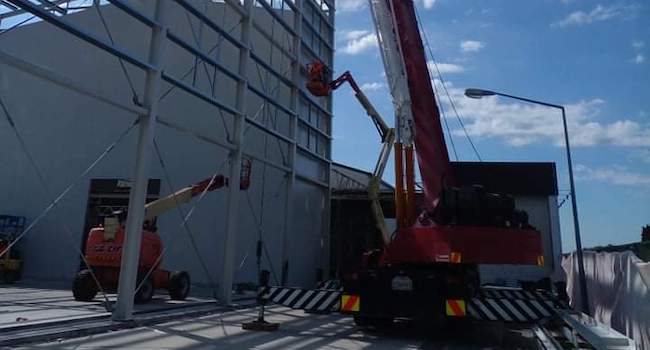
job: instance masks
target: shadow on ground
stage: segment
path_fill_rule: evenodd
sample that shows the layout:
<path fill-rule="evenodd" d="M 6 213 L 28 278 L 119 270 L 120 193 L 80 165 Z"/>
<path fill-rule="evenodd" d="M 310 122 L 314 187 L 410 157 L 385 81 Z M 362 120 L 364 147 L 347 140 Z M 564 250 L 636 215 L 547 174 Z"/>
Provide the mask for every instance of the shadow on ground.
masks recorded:
<path fill-rule="evenodd" d="M 441 349 L 512 348 L 534 348 L 532 336 L 527 329 L 511 329 L 500 324 L 479 326 L 465 325 L 457 325 L 437 330 L 427 325 L 417 325 L 411 322 L 398 321 L 389 329 L 358 329 L 350 318 L 338 314 L 326 315 L 305 314 L 301 311 L 280 307 L 270 307 L 267 320 L 280 323 L 280 329 L 275 332 L 255 332 L 241 330 L 241 324 L 256 318 L 256 309 L 246 309 L 192 319 L 185 319 L 152 326 L 119 331 L 67 340 L 33 345 L 23 348 L 28 349 L 52 348 L 59 349 L 181 349 L 185 350 L 206 349 L 406 349 Z"/>

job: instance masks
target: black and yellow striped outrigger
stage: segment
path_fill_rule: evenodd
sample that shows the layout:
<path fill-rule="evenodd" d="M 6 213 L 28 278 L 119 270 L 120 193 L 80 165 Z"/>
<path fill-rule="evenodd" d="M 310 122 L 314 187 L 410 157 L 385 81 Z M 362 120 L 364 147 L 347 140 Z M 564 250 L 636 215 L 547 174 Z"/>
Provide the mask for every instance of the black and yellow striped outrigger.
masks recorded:
<path fill-rule="evenodd" d="M 532 323 L 556 316 L 558 310 L 569 308 L 551 293 L 542 290 L 532 291 L 519 288 L 489 287 L 483 287 L 476 297 L 467 300 L 467 315 L 471 318 L 478 321 L 492 321 Z M 281 305 L 295 309 L 300 309 L 313 313 L 324 313 L 339 312 L 341 308 L 341 300 L 343 292 L 336 282 L 327 282 L 314 289 L 275 286 L 266 288 L 262 291 L 264 299 L 275 304 Z"/>

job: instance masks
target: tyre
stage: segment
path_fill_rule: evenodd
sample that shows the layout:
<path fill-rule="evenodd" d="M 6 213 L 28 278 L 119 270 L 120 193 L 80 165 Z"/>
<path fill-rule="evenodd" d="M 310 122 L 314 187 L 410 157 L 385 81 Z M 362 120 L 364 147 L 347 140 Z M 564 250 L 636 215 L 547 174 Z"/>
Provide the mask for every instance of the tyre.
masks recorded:
<path fill-rule="evenodd" d="M 364 327 L 368 325 L 367 319 L 365 317 L 358 315 L 355 314 L 353 317 L 354 322 L 356 326 L 360 327 Z"/>
<path fill-rule="evenodd" d="M 354 315 L 353 317 L 355 325 L 359 327 L 370 327 L 380 329 L 387 328 L 391 326 L 393 322 L 393 319 L 389 317 L 367 317 L 359 315 Z"/>
<path fill-rule="evenodd" d="M 90 270 L 86 269 L 77 273 L 73 281 L 73 285 L 72 289 L 73 295 L 75 300 L 80 301 L 88 302 L 93 300 L 97 293 L 98 289 L 93 278 Z"/>
<path fill-rule="evenodd" d="M 188 273 L 184 271 L 175 271 L 170 273 L 169 284 L 169 294 L 172 300 L 185 300 L 190 290 L 190 277 Z"/>
<path fill-rule="evenodd" d="M 147 278 L 141 284 L 140 289 L 136 293 L 134 299 L 136 303 L 146 303 L 150 301 L 153 297 L 155 293 L 155 289 L 151 278 Z"/>
<path fill-rule="evenodd" d="M 20 275 L 19 271 L 15 270 L 5 270 L 3 274 L 3 279 L 6 284 L 13 284 L 15 281 L 19 279 Z"/>
<path fill-rule="evenodd" d="M 10 251 L 10 257 L 11 259 L 20 260 L 21 256 L 20 251 L 17 250 L 13 248 Z"/>

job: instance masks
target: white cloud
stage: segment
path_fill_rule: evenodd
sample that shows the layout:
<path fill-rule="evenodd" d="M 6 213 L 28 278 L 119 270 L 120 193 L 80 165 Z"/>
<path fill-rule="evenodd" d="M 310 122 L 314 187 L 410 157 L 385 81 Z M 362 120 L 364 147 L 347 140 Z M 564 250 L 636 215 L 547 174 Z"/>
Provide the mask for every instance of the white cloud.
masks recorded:
<path fill-rule="evenodd" d="M 634 59 L 634 63 L 639 64 L 645 62 L 645 57 L 644 55 L 639 53 L 639 54 L 636 55 Z"/>
<path fill-rule="evenodd" d="M 461 116 L 465 119 L 465 125 L 470 136 L 501 139 L 507 144 L 515 146 L 522 146 L 537 143 L 550 142 L 557 146 L 564 146 L 564 136 L 560 112 L 554 109 L 542 106 L 508 101 L 503 98 L 495 97 L 485 97 L 479 100 L 465 97 L 463 89 L 459 89 L 447 82 L 447 87 Z M 571 145 L 585 147 L 599 145 L 609 145 L 625 147 L 650 147 L 650 125 L 626 119 L 607 123 L 603 123 L 595 120 L 606 101 L 599 99 L 593 99 L 565 105 L 567 114 Z M 443 95 L 439 98 L 445 106 L 447 111 L 451 110 L 447 96 Z M 438 91 L 442 91 L 440 82 L 436 80 Z M 455 130 L 453 134 L 462 135 L 462 130 Z"/>
<path fill-rule="evenodd" d="M 618 18 L 626 18 L 635 13 L 638 6 L 634 5 L 613 5 L 609 6 L 597 5 L 591 11 L 587 12 L 581 10 L 570 13 L 568 16 L 561 20 L 552 24 L 553 27 L 564 27 L 572 25 L 581 25 Z"/>
<path fill-rule="evenodd" d="M 367 30 L 353 30 L 343 34 L 343 37 L 346 42 L 344 46 L 339 50 L 343 53 L 353 55 L 359 54 L 371 48 L 379 46 L 377 40 L 375 33 Z"/>
<path fill-rule="evenodd" d="M 385 84 L 378 82 L 372 82 L 370 83 L 365 83 L 360 86 L 361 90 L 368 92 L 371 91 L 376 91 L 384 88 L 385 86 Z"/>
<path fill-rule="evenodd" d="M 424 8 L 429 9 L 430 9 L 435 5 L 436 1 L 437 0 L 423 0 L 423 4 Z"/>
<path fill-rule="evenodd" d="M 646 58 L 644 54 L 642 51 L 645 45 L 646 44 L 642 41 L 638 40 L 634 40 L 631 45 L 634 52 L 635 52 L 635 56 L 634 57 L 631 61 L 636 64 L 641 64 L 645 62 Z"/>
<path fill-rule="evenodd" d="M 368 0 L 337 0 L 336 5 L 337 11 L 348 12 L 357 11 L 362 9 L 366 7 L 367 1 Z"/>
<path fill-rule="evenodd" d="M 473 40 L 468 40 L 461 42 L 460 47 L 463 52 L 477 52 L 484 48 L 485 46 L 486 45 L 482 42 Z"/>
<path fill-rule="evenodd" d="M 349 30 L 351 31 L 347 31 L 343 32 L 343 38 L 348 41 L 351 40 L 355 40 L 367 35 L 371 32 L 367 30 Z"/>
<path fill-rule="evenodd" d="M 437 63 L 437 67 L 441 74 L 448 74 L 459 73 L 464 71 L 463 67 L 459 65 L 450 63 Z M 437 71 L 433 61 L 427 61 L 427 66 L 432 77 L 438 77 L 438 71 Z"/>
<path fill-rule="evenodd" d="M 650 149 L 642 149 L 641 151 L 634 155 L 634 157 L 635 157 L 645 163 L 646 163 L 650 164 Z"/>
<path fill-rule="evenodd" d="M 361 10 L 367 8 L 368 0 L 336 0 L 337 11 L 346 12 L 352 12 Z M 437 1 L 438 0 L 416 0 L 415 3 L 423 5 L 425 9 L 429 9 L 433 8 Z"/>
<path fill-rule="evenodd" d="M 593 169 L 581 164 L 575 166 L 576 174 L 576 178 L 582 180 L 587 180 L 605 182 L 615 185 L 631 186 L 640 185 L 650 185 L 650 175 L 633 172 L 622 166 L 616 165 L 606 168 L 599 168 Z"/>

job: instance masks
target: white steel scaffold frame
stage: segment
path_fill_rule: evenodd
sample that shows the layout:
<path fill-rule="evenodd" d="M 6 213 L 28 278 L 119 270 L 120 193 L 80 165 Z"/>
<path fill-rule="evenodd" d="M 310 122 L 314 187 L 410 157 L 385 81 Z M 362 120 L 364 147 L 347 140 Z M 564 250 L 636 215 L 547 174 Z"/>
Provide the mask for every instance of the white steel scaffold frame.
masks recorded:
<path fill-rule="evenodd" d="M 106 0 L 112 5 L 152 30 L 149 57 L 144 59 L 135 55 L 111 41 L 107 41 L 67 20 L 65 16 L 71 3 L 79 4 L 71 11 L 78 11 L 84 4 L 78 1 L 4 0 L 0 3 L 0 9 L 10 9 L 0 13 L 0 19 L 30 14 L 29 22 L 36 17 L 61 29 L 146 73 L 146 80 L 143 103 L 125 103 L 87 85 L 44 67 L 30 63 L 0 50 L 0 62 L 29 74 L 136 115 L 139 120 L 139 132 L 134 176 L 129 198 L 129 209 L 118 292 L 118 303 L 112 314 L 115 320 L 130 320 L 133 316 L 133 296 L 135 291 L 140 247 L 140 238 L 148 177 L 148 166 L 156 124 L 160 124 L 226 149 L 229 153 L 231 183 L 228 191 L 225 236 L 219 297 L 222 303 L 229 304 L 231 300 L 239 206 L 239 175 L 242 156 L 257 160 L 286 174 L 284 229 L 282 233 L 282 280 L 286 281 L 285 265 L 288 258 L 287 238 L 292 224 L 292 194 L 297 179 L 318 187 L 324 192 L 322 199 L 327 204 L 330 196 L 329 174 L 331 145 L 331 99 L 318 101 L 303 91 L 301 84 L 305 73 L 303 59 L 317 59 L 321 56 L 303 38 L 303 27 L 307 27 L 329 52 L 327 65 L 331 67 L 334 4 L 329 0 L 225 0 L 224 4 L 240 15 L 240 39 L 236 38 L 186 0 L 156 0 L 154 18 L 132 4 L 122 0 Z M 231 139 L 224 140 L 189 129 L 158 113 L 160 86 L 164 82 L 233 116 L 234 128 Z M 237 86 L 235 105 L 231 106 L 187 83 L 164 70 L 165 47 L 171 43 L 196 57 L 196 61 L 210 66 L 235 82 Z M 173 3 L 200 21 L 201 29 L 206 26 L 239 50 L 239 65 L 235 73 L 204 51 L 200 44 L 194 45 L 175 34 L 166 21 L 169 3 Z M 287 145 L 287 160 L 281 164 L 254 153 L 244 151 L 246 127 L 257 129 Z M 288 135 L 261 123 L 246 113 L 247 95 L 251 93 L 289 117 Z M 279 104 L 268 91 L 262 91 L 248 83 L 249 61 L 253 61 L 290 89 L 289 107 Z M 253 28 L 289 59 L 290 73 L 288 78 L 251 49 L 250 36 Z M 254 20 L 253 13 L 263 11 L 291 37 L 290 47 L 286 47 L 268 35 L 260 24 Z M 325 177 L 315 178 L 296 170 L 296 154 L 315 160 L 325 168 Z M 324 150 L 301 144 L 298 138 L 299 127 L 326 141 Z M 315 126 L 298 115 L 302 101 L 320 114 Z M 329 224 L 329 209 L 322 221 L 321 242 L 326 241 Z M 293 23 L 289 24 L 278 12 L 279 4 L 293 13 Z M 324 36 L 312 26 L 313 17 L 329 29 L 329 34 Z M 312 19 L 306 19 L 302 13 L 305 6 L 309 7 Z M 324 118 L 325 128 L 321 126 L 320 118 Z"/>
<path fill-rule="evenodd" d="M 246 91 L 248 87 L 248 80 L 242 79 L 237 83 L 236 103 L 235 107 L 241 117 L 235 119 L 233 134 L 233 141 L 236 147 L 230 154 L 230 177 L 232 184 L 229 188 L 227 206 L 226 235 L 223 250 L 223 255 L 222 264 L 223 270 L 222 281 L 219 296 L 223 303 L 227 305 L 231 303 L 232 288 L 234 272 L 235 252 L 236 244 L 237 214 L 239 211 L 239 203 L 240 171 L 242 155 L 242 142 L 244 130 L 242 118 L 245 116 L 244 111 L 246 100 Z M 253 0 L 244 0 L 244 11 L 241 32 L 241 39 L 242 45 L 239 56 L 239 76 L 246 76 L 248 68 L 248 63 L 250 56 L 250 32 L 252 20 L 252 16 Z"/>

